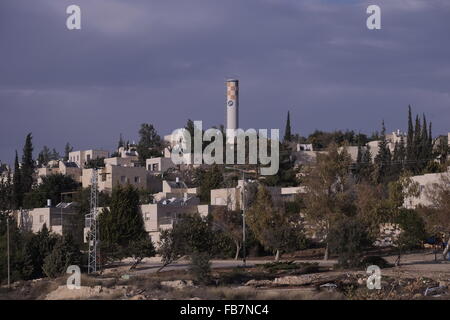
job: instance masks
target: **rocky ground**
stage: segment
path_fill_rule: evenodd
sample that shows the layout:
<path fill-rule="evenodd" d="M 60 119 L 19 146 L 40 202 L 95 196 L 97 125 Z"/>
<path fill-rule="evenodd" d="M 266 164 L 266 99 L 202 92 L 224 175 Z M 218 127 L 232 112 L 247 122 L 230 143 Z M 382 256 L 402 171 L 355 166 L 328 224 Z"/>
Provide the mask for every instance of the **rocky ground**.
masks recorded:
<path fill-rule="evenodd" d="M 66 277 L 51 280 L 45 279 L 15 283 L 10 291 L 3 286 L 0 290 L 0 299 L 127 299 L 131 300 L 162 299 L 328 299 L 450 299 L 449 285 L 450 281 L 450 263 L 442 261 L 434 262 L 434 255 L 429 252 L 404 255 L 401 267 L 389 267 L 381 270 L 381 289 L 368 290 L 367 285 L 368 275 L 365 270 L 337 270 L 327 264 L 322 265 L 316 262 L 294 262 L 282 264 L 258 264 L 245 268 L 229 267 L 213 269 L 211 284 L 204 286 L 196 285 L 186 270 L 170 270 L 157 273 L 143 273 L 138 270 L 131 272 L 124 266 L 113 268 L 96 277 L 82 275 L 81 288 L 77 290 L 69 290 L 66 285 Z M 391 262 L 395 261 L 395 256 L 387 256 L 386 261 Z"/>

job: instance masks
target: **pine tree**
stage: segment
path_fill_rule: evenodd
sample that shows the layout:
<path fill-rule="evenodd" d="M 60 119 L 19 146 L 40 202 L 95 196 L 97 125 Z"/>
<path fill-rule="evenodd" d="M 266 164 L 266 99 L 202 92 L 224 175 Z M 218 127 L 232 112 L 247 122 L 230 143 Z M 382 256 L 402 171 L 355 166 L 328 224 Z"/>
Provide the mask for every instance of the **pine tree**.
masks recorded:
<path fill-rule="evenodd" d="M 16 150 L 14 166 L 13 185 L 13 198 L 14 206 L 17 210 L 18 209 L 22 206 L 23 198 L 22 185 L 21 176 L 21 172 L 18 158 L 18 154 Z"/>
<path fill-rule="evenodd" d="M 22 192 L 27 193 L 31 191 L 33 183 L 33 179 L 34 169 L 35 166 L 32 153 L 33 153 L 32 136 L 30 132 L 26 138 L 25 144 L 23 150 L 22 161 L 21 174 Z"/>
<path fill-rule="evenodd" d="M 291 127 L 290 118 L 290 112 L 288 111 L 286 123 L 284 139 L 284 142 L 290 142 L 292 139 Z"/>

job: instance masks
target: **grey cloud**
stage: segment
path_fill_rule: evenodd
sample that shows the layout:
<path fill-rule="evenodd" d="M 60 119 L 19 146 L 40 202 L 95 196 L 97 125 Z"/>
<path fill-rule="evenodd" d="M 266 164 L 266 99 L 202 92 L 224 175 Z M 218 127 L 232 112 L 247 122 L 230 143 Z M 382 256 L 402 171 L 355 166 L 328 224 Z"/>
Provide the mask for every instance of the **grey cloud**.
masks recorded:
<path fill-rule="evenodd" d="M 435 133 L 447 133 L 449 118 L 450 45 L 448 41 L 450 7 L 448 2 L 441 0 L 378 0 L 382 10 L 382 31 L 368 31 L 365 26 L 367 1 L 307 0 L 178 0 L 174 1 L 122 0 L 77 0 L 82 9 L 82 31 L 69 32 L 65 28 L 65 7 L 74 1 L 60 0 L 36 0 L 32 6 L 28 0 L 2 0 L 0 6 L 0 134 L 2 138 L 0 146 L 0 159 L 11 161 L 15 147 L 21 149 L 25 133 L 34 131 L 37 150 L 44 144 L 61 149 L 67 140 L 79 148 L 94 147 L 113 148 L 120 132 L 131 140 L 136 139 L 139 123 L 153 122 L 163 135 L 183 125 L 187 118 L 204 120 L 208 126 L 224 123 L 224 80 L 229 77 L 241 78 L 241 118 L 243 127 L 283 128 L 287 109 L 291 110 L 294 129 L 304 135 L 317 128 L 326 130 L 351 128 L 368 133 L 379 129 L 383 117 L 389 129 L 405 128 L 407 104 L 412 104 L 415 112 L 426 112 L 434 125 Z"/>

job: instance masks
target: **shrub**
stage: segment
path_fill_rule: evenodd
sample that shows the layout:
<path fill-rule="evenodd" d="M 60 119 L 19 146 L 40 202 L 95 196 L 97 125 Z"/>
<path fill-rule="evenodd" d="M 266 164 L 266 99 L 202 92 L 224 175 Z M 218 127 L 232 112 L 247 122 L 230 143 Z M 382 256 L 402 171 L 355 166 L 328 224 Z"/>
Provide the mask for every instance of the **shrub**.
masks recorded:
<path fill-rule="evenodd" d="M 70 265 L 79 265 L 81 261 L 81 254 L 79 249 L 74 243 L 71 237 L 64 237 L 58 239 L 52 251 L 45 259 L 42 268 L 44 272 L 48 277 L 55 278 L 63 274 Z"/>
<path fill-rule="evenodd" d="M 338 260 L 339 267 L 354 267 L 359 265 L 361 255 L 366 246 L 370 245 L 371 242 L 368 235 L 366 226 L 359 220 L 355 218 L 350 218 L 346 217 L 338 220 L 329 231 L 328 238 L 329 246 L 332 251 L 339 255 Z"/>
<path fill-rule="evenodd" d="M 203 252 L 195 252 L 190 256 L 191 264 L 189 268 L 191 273 L 194 278 L 194 281 L 200 284 L 206 284 L 210 283 L 211 279 L 211 271 L 210 254 Z"/>

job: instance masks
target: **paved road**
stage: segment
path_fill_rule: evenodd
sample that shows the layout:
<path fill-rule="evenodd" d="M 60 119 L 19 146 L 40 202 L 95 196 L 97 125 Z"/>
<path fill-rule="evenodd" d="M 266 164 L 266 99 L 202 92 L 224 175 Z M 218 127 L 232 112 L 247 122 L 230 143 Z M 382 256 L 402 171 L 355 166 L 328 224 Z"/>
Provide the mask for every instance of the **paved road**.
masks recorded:
<path fill-rule="evenodd" d="M 144 260 L 133 273 L 138 274 L 155 273 L 162 265 L 159 258 L 153 258 Z M 211 260 L 211 266 L 213 269 L 224 268 L 243 267 L 243 260 Z M 178 270 L 187 270 L 189 266 L 189 261 L 183 260 L 172 264 L 164 268 L 163 271 Z M 330 260 L 326 261 L 320 260 L 297 260 L 294 262 L 304 262 L 313 263 L 317 262 L 321 266 L 331 266 L 338 262 L 335 260 Z M 270 262 L 273 262 L 273 260 L 246 260 L 246 266 L 251 267 L 257 264 L 262 264 Z M 124 261 L 124 266 L 129 265 L 129 261 Z"/>
<path fill-rule="evenodd" d="M 417 275 L 433 277 L 442 276 L 450 278 L 450 262 L 442 261 L 434 262 L 434 255 L 430 252 L 425 252 L 421 253 L 407 254 L 402 257 L 402 265 L 398 268 L 384 269 L 383 273 L 387 275 L 395 275 L 399 272 L 405 275 Z M 146 259 L 139 265 L 137 269 L 133 271 L 133 274 L 140 274 L 155 273 L 162 265 L 160 258 L 155 257 Z M 212 268 L 216 269 L 223 268 L 231 268 L 243 266 L 242 260 L 212 260 Z M 188 270 L 190 261 L 184 260 L 172 264 L 164 268 L 163 271 L 178 270 Z M 338 262 L 335 260 L 297 260 L 294 262 L 307 262 L 312 263 L 317 262 L 321 266 L 331 266 Z M 122 264 L 116 268 L 110 269 L 107 271 L 117 271 L 128 272 L 128 269 L 131 264 L 131 260 L 124 260 Z M 274 262 L 272 258 L 265 260 L 247 260 L 247 266 L 253 266 L 270 262 Z M 391 264 L 396 260 L 396 255 L 385 257 Z M 437 259 L 442 259 L 439 255 Z"/>

